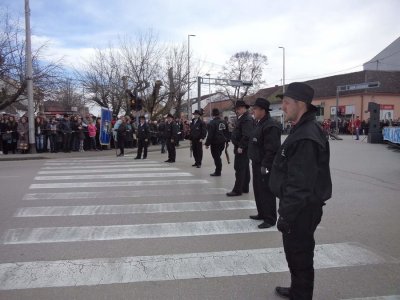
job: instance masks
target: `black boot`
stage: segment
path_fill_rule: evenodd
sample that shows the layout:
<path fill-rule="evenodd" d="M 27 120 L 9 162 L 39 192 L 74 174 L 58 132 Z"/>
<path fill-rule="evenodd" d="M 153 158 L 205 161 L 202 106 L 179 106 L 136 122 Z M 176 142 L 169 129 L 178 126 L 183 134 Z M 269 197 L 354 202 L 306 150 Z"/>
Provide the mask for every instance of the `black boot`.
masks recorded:
<path fill-rule="evenodd" d="M 279 287 L 279 286 L 275 288 L 276 293 L 280 296 L 284 298 L 290 298 L 290 288 L 288 287 Z"/>

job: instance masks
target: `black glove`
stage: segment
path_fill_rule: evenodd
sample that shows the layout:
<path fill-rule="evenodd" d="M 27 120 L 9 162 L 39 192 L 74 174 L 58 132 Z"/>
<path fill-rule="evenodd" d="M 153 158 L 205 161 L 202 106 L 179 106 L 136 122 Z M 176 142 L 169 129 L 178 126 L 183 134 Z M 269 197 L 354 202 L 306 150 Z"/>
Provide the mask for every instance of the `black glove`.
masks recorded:
<path fill-rule="evenodd" d="M 261 175 L 266 175 L 270 172 L 269 171 L 266 167 L 262 166 L 261 167 Z"/>
<path fill-rule="evenodd" d="M 290 225 L 284 218 L 280 217 L 279 218 L 277 222 L 277 229 L 281 232 L 285 234 L 289 234 L 291 232 Z"/>

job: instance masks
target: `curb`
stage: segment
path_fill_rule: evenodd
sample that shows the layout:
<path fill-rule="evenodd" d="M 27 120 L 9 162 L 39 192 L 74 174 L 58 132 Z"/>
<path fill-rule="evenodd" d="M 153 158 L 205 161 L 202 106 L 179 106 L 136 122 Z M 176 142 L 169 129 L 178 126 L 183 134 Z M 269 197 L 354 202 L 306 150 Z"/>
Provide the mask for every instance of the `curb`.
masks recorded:
<path fill-rule="evenodd" d="M 5 161 L 15 161 L 34 160 L 51 159 L 55 159 L 66 158 L 64 159 L 73 158 L 89 157 L 110 156 L 115 156 L 115 149 L 107 149 L 109 150 L 97 151 L 87 151 L 83 153 L 81 152 L 75 152 L 67 153 L 61 152 L 54 154 L 50 153 L 42 154 L 44 153 L 36 154 L 16 154 L 0 155 L 0 162 Z M 176 149 L 185 149 L 190 147 L 189 141 L 181 141 L 179 147 L 176 147 Z M 148 152 L 154 152 L 161 151 L 161 145 L 153 145 L 148 148 Z M 125 154 L 133 154 L 137 153 L 137 148 L 125 148 Z"/>

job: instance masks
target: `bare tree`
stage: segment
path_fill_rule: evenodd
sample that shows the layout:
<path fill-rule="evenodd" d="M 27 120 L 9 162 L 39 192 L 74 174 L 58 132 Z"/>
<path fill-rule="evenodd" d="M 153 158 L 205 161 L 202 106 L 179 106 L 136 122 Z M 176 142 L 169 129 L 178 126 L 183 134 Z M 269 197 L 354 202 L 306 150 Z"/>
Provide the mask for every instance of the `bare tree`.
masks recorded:
<path fill-rule="evenodd" d="M 135 97 L 140 97 L 143 101 L 144 110 L 146 110 L 152 116 L 157 110 L 159 102 L 159 97 L 162 84 L 163 70 L 163 59 L 164 47 L 160 44 L 156 35 L 150 30 L 143 33 L 138 33 L 134 39 L 124 38 L 121 42 L 120 48 L 124 63 L 124 75 L 127 79 L 127 88 L 132 91 Z"/>
<path fill-rule="evenodd" d="M 257 90 L 264 81 L 262 79 L 263 69 L 267 64 L 267 56 L 257 53 L 251 53 L 247 51 L 243 51 L 234 54 L 229 60 L 223 68 L 221 75 L 224 79 L 225 78 L 233 80 L 252 81 L 254 86 L 241 86 L 235 87 L 225 86 L 223 91 L 226 96 L 233 101 L 236 101 L 236 99 L 242 98 L 252 91 Z"/>
<path fill-rule="evenodd" d="M 135 38 L 121 39 L 118 47 L 105 50 L 97 50 L 91 61 L 87 61 L 83 69 L 77 72 L 78 77 L 85 89 L 91 96 L 92 101 L 101 106 L 109 107 L 117 114 L 123 111 L 127 114 L 131 113 L 135 115 L 147 112 L 153 120 L 169 112 L 172 108 L 176 108 L 177 114 L 181 111 L 183 97 L 187 92 L 187 59 L 185 46 L 172 46 L 168 48 L 159 42 L 156 35 L 151 31 L 138 34 Z M 143 111 L 131 111 L 131 100 L 142 99 Z"/>
<path fill-rule="evenodd" d="M 66 78 L 60 82 L 58 90 L 54 92 L 54 93 L 51 97 L 47 97 L 47 99 L 51 99 L 55 101 L 59 102 L 66 111 L 70 111 L 72 107 L 77 107 L 78 111 L 83 111 L 86 103 L 83 93 L 80 93 L 79 90 L 81 86 L 77 81 L 70 78 Z"/>
<path fill-rule="evenodd" d="M 168 77 L 169 84 L 170 90 L 169 89 L 170 97 L 170 106 L 173 105 L 177 111 L 175 113 L 178 117 L 182 111 L 182 107 L 183 101 L 185 95 L 188 91 L 188 80 L 187 53 L 187 49 L 185 45 L 175 46 L 171 48 L 166 58 L 166 64 L 169 70 Z"/>
<path fill-rule="evenodd" d="M 26 97 L 25 64 L 25 39 L 19 19 L 12 20 L 7 10 L 1 13 L 0 22 L 0 86 L 1 90 L 0 95 L 0 110 L 14 104 L 21 103 L 28 98 Z M 52 92 L 58 83 L 62 69 L 61 62 L 50 62 L 42 59 L 42 55 L 47 45 L 42 45 L 33 51 L 32 55 L 34 92 L 34 99 L 36 103 L 35 107 L 37 111 L 39 101 Z"/>
<path fill-rule="evenodd" d="M 126 97 L 123 85 L 123 75 L 121 71 L 123 67 L 122 60 L 121 62 L 122 57 L 117 49 L 114 49 L 111 45 L 109 48 L 105 50 L 97 49 L 95 54 L 91 61 L 87 61 L 84 67 L 80 70 L 76 70 L 76 77 L 81 83 L 86 93 L 90 96 L 90 100 L 102 107 L 112 109 L 115 114 L 119 114 L 120 110 L 126 111 L 126 105 L 125 101 Z"/>

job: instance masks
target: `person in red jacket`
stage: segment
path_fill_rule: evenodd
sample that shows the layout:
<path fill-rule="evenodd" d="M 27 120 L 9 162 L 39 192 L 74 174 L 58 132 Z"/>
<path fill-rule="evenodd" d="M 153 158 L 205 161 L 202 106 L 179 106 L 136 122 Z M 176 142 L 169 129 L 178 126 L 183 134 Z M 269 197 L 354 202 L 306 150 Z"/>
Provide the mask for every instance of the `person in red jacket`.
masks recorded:
<path fill-rule="evenodd" d="M 356 136 L 356 140 L 359 140 L 359 136 L 361 125 L 361 121 L 358 115 L 356 118 L 356 119 L 353 124 L 354 124 Z"/>
<path fill-rule="evenodd" d="M 97 147 L 96 146 L 96 133 L 97 129 L 95 124 L 94 123 L 92 119 L 89 120 L 88 128 L 87 126 L 90 142 L 90 150 L 97 151 L 98 151 Z"/>

